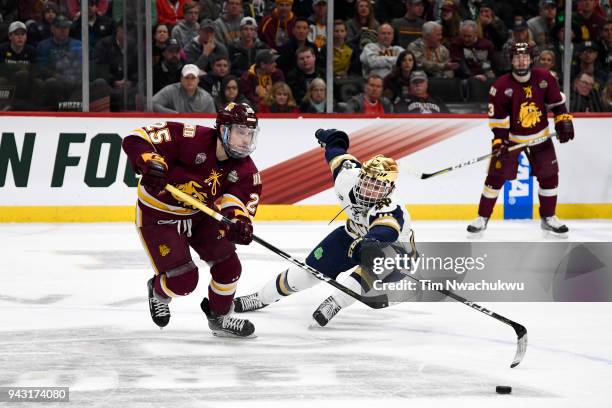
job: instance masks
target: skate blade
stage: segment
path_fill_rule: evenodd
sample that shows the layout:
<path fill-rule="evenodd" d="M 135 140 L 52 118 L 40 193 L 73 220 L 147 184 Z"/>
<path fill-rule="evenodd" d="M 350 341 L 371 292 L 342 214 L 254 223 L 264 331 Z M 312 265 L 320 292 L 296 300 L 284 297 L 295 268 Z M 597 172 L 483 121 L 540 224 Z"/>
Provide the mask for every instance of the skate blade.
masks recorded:
<path fill-rule="evenodd" d="M 212 333 L 215 337 L 225 338 L 240 339 L 252 339 L 257 338 L 257 335 L 254 333 L 248 336 L 241 336 L 223 331 L 217 330 L 213 330 Z"/>
<path fill-rule="evenodd" d="M 484 235 L 484 231 L 481 231 L 473 233 L 469 232 L 467 234 L 467 238 L 473 240 L 475 240 L 482 239 Z"/>
<path fill-rule="evenodd" d="M 552 231 L 546 230 L 542 230 L 542 234 L 543 238 L 553 240 L 561 240 L 568 239 L 569 233 L 556 233 Z"/>

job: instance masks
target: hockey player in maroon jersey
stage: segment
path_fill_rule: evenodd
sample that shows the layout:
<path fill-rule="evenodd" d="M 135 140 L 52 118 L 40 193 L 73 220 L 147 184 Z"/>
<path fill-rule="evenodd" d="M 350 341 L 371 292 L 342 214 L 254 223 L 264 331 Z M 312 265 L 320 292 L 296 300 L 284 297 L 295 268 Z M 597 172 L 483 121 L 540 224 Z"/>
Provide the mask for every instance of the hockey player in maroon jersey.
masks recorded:
<path fill-rule="evenodd" d="M 512 72 L 502 76 L 495 81 L 490 89 L 488 109 L 489 125 L 493 133 L 492 148 L 494 155 L 491 159 L 483 192 L 479 204 L 478 217 L 466 228 L 470 234 L 481 234 L 486 228 L 500 190 L 506 180 L 514 180 L 517 175 L 518 157 L 521 151 L 525 151 L 539 184 L 539 211 L 541 219 L 541 228 L 545 231 L 561 237 L 567 237 L 568 228 L 555 216 L 558 181 L 558 165 L 553 142 L 550 138 L 536 145 L 508 152 L 508 148 L 516 144 L 524 143 L 549 134 L 547 113 L 550 109 L 554 114 L 554 122 L 558 140 L 563 144 L 574 138 L 572 116 L 567 113 L 564 96 L 560 91 L 557 81 L 547 70 L 531 68 L 532 62 L 528 43 L 516 43 L 512 48 Z"/>
<path fill-rule="evenodd" d="M 218 111 L 215 128 L 172 122 L 164 122 L 136 129 L 123 140 L 123 147 L 135 171 L 142 175 L 138 188 L 138 200 L 136 208 L 136 224 L 140 237 L 153 265 L 155 276 L 148 281 L 149 305 L 153 321 L 160 327 L 166 326 L 170 318 L 169 304 L 172 298 L 189 295 L 198 284 L 198 269 L 190 256 L 190 246 L 210 267 L 211 279 L 208 289 L 208 297 L 203 299 L 201 307 L 208 319 L 209 326 L 215 335 L 224 336 L 249 337 L 255 332 L 252 322 L 231 316 L 233 298 L 241 271 L 241 264 L 235 252 L 235 244 L 248 245 L 252 240 L 253 231 L 252 220 L 255 215 L 262 187 L 258 170 L 249 156 L 255 149 L 258 130 L 258 120 L 252 108 L 246 104 L 230 104 Z M 164 189 L 166 184 L 170 184 L 217 210 L 233 221 L 230 225 L 222 224 L 178 199 Z"/>

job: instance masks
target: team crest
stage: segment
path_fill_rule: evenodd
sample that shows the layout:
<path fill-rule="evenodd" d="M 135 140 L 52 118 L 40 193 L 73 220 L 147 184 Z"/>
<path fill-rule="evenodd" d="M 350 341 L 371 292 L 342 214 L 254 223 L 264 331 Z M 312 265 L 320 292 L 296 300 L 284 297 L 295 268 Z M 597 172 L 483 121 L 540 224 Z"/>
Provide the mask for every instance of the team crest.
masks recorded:
<path fill-rule="evenodd" d="M 195 181 L 190 181 L 183 184 L 179 184 L 176 186 L 180 191 L 193 197 L 202 202 L 206 201 L 207 194 L 201 190 L 203 187 Z M 190 204 L 183 202 L 179 197 L 172 195 L 178 202 L 183 204 L 183 206 L 196 208 Z"/>
<path fill-rule="evenodd" d="M 208 156 L 204 153 L 198 153 L 196 156 L 195 160 L 195 164 L 201 164 L 205 162 L 207 157 Z"/>
<path fill-rule="evenodd" d="M 532 98 L 533 96 L 532 90 L 532 86 L 525 86 L 527 87 L 523 87 L 524 93 L 525 91 L 525 97 L 528 98 Z"/>
<path fill-rule="evenodd" d="M 510 98 L 513 96 L 513 90 L 512 88 L 508 88 L 504 91 L 504 95 L 505 95 Z"/>
<path fill-rule="evenodd" d="M 170 254 L 171 250 L 170 249 L 168 246 L 164 244 L 160 244 L 158 248 L 161 256 L 164 257 Z"/>
<path fill-rule="evenodd" d="M 228 174 L 227 178 L 229 182 L 236 183 L 239 179 L 239 177 L 236 171 L 237 170 L 233 170 Z"/>
<path fill-rule="evenodd" d="M 545 89 L 549 86 L 548 85 L 547 81 L 543 80 L 539 83 L 539 88 L 541 89 Z"/>
<path fill-rule="evenodd" d="M 523 102 L 520 107 L 519 116 L 519 122 L 523 128 L 531 128 L 538 124 L 542 115 L 542 114 L 534 102 Z"/>

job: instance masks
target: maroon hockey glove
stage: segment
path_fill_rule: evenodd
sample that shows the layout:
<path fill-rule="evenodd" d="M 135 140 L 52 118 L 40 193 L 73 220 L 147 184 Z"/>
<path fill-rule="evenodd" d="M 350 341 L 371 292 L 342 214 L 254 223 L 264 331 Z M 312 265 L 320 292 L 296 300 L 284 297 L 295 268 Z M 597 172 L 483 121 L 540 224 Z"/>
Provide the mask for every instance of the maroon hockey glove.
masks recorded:
<path fill-rule="evenodd" d="M 243 245 L 247 245 L 251 243 L 253 239 L 253 226 L 251 221 L 249 218 L 242 216 L 238 216 L 233 219 L 231 223 L 224 223 L 223 225 L 225 233 L 225 237 L 230 241 L 234 243 Z"/>
<path fill-rule="evenodd" d="M 557 137 L 560 143 L 565 143 L 574 138 L 574 131 L 572 119 L 573 119 L 572 115 L 568 114 L 561 114 L 555 117 L 555 129 L 557 133 Z"/>
<path fill-rule="evenodd" d="M 492 144 L 492 148 L 493 156 L 497 157 L 498 161 L 504 162 L 508 159 L 508 155 L 509 141 L 505 139 L 494 139 Z"/>
<path fill-rule="evenodd" d="M 167 173 L 168 167 L 163 157 L 153 153 L 143 153 L 137 163 L 139 171 L 142 176 L 140 184 L 146 187 L 152 194 L 157 194 L 163 190 L 167 183 Z"/>

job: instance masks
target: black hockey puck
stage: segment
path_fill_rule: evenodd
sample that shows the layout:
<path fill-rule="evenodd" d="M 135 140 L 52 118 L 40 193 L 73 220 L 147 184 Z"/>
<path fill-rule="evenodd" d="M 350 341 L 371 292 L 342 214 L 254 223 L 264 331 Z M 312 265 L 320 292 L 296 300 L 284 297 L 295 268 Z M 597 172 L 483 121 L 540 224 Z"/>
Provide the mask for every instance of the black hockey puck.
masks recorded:
<path fill-rule="evenodd" d="M 496 392 L 500 394 L 510 394 L 512 390 L 512 387 L 508 386 L 496 386 Z"/>

